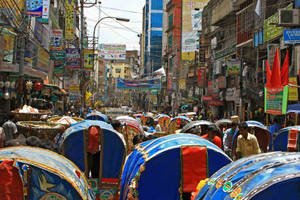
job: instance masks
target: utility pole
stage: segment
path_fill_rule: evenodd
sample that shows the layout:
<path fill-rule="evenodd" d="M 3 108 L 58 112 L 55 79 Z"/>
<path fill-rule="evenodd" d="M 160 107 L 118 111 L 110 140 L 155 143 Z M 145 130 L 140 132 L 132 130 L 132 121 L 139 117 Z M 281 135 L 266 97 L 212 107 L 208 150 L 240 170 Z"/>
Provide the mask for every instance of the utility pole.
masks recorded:
<path fill-rule="evenodd" d="M 81 18 L 81 28 L 80 45 L 80 50 L 81 64 L 80 68 L 81 74 L 81 86 L 82 84 L 81 93 L 81 102 L 84 110 L 86 106 L 85 97 L 86 89 L 85 78 L 84 61 L 85 61 L 84 54 L 84 1 L 82 0 L 80 0 L 80 4 Z"/>

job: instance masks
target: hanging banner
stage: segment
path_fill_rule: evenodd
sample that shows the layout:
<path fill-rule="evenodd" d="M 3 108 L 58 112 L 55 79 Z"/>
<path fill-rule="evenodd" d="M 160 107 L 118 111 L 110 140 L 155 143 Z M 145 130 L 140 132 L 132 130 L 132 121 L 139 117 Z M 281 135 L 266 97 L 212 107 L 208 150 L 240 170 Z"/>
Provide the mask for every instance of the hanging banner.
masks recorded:
<path fill-rule="evenodd" d="M 80 67 L 80 49 L 74 48 L 70 48 L 66 49 L 66 65 L 67 67 L 78 68 Z"/>
<path fill-rule="evenodd" d="M 288 96 L 288 100 L 291 101 L 298 101 L 298 88 L 296 87 L 289 87 Z M 297 78 L 295 77 L 290 77 L 289 80 L 289 84 L 294 85 L 298 85 L 297 80 Z"/>
<path fill-rule="evenodd" d="M 49 32 L 48 28 L 44 25 L 37 21 L 35 23 L 34 30 L 34 34 L 36 37 L 36 38 L 40 43 L 46 50 L 49 50 Z"/>
<path fill-rule="evenodd" d="M 63 30 L 59 29 L 54 29 L 51 31 L 49 45 L 49 50 L 52 51 L 61 51 L 63 46 Z"/>
<path fill-rule="evenodd" d="M 230 75 L 239 75 L 240 71 L 240 60 L 234 59 L 231 59 L 227 60 L 227 74 Z"/>
<path fill-rule="evenodd" d="M 199 87 L 204 87 L 205 85 L 206 71 L 206 69 L 204 68 L 202 68 L 198 70 L 197 73 L 198 79 L 197 83 Z"/>
<path fill-rule="evenodd" d="M 66 9 L 65 22 L 65 39 L 70 40 L 76 39 L 75 38 L 75 15 L 74 8 L 75 6 L 73 0 L 65 0 Z"/>
<path fill-rule="evenodd" d="M 84 49 L 84 56 L 85 60 L 84 64 L 84 68 L 88 70 L 94 70 L 93 57 L 94 53 L 92 49 Z"/>
<path fill-rule="evenodd" d="M 179 89 L 185 90 L 186 88 L 186 79 L 180 79 L 179 82 Z"/>
<path fill-rule="evenodd" d="M 124 44 L 100 44 L 100 55 L 103 59 L 108 60 L 125 60 L 126 58 L 126 45 Z"/>
<path fill-rule="evenodd" d="M 26 13 L 31 16 L 38 17 L 40 17 L 44 19 L 48 19 L 49 18 L 49 14 L 50 0 L 26 0 L 26 5 L 27 11 Z"/>
<path fill-rule="evenodd" d="M 65 75 L 65 71 L 64 66 L 60 66 L 62 67 L 54 67 L 54 71 L 53 72 L 55 76 L 57 76 L 61 77 Z"/>
<path fill-rule="evenodd" d="M 265 88 L 265 113 L 273 114 L 277 115 L 281 115 L 286 114 L 287 108 L 287 106 L 289 86 L 285 86 L 277 89 L 269 89 Z"/>
<path fill-rule="evenodd" d="M 120 89 L 135 89 L 146 90 L 161 89 L 161 84 L 160 79 L 141 80 L 131 80 L 118 78 L 117 81 L 117 88 Z"/>

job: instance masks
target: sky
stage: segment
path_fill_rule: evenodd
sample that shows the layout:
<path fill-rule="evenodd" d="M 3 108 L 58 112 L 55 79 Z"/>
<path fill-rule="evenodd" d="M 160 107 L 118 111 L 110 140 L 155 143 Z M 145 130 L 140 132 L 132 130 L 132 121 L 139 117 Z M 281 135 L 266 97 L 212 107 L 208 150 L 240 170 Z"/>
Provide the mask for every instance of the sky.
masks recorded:
<path fill-rule="evenodd" d="M 100 9 L 100 18 L 108 16 L 127 18 L 131 22 L 118 22 L 124 25 L 124 27 L 112 19 L 105 19 L 98 24 L 97 28 L 100 28 L 99 43 L 114 44 L 126 44 L 126 50 L 139 50 L 139 38 L 137 35 L 141 33 L 142 29 L 142 9 L 145 3 L 145 0 L 101 0 Z M 87 19 L 88 33 L 89 37 L 93 35 L 94 26 L 99 19 L 99 4 L 91 8 L 84 8 L 84 14 Z M 98 35 L 98 31 L 96 31 L 96 36 Z"/>

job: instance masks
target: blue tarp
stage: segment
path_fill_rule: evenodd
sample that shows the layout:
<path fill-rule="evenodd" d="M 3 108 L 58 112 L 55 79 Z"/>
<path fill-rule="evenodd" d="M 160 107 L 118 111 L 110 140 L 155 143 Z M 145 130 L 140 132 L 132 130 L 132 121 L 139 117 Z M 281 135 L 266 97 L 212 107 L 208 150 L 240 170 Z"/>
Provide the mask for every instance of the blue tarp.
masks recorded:
<path fill-rule="evenodd" d="M 238 199 L 243 199 L 260 200 L 258 199 L 271 200 L 275 199 L 279 200 L 283 199 L 288 200 L 300 199 L 299 181 L 300 173 L 300 153 L 272 152 L 271 153 L 261 154 L 241 159 L 228 165 L 224 168 L 213 175 L 201 189 L 195 199 L 198 200 L 233 199 L 232 195 L 236 192 L 236 196 L 240 195 Z"/>
<path fill-rule="evenodd" d="M 100 112 L 96 111 L 94 111 L 88 114 L 86 119 L 89 120 L 97 120 L 102 121 L 108 123 L 109 121 L 108 122 L 108 117 Z"/>
<path fill-rule="evenodd" d="M 137 150 L 137 148 L 130 154 L 125 164 L 122 177 L 120 200 L 126 200 L 129 191 L 129 187 L 133 179 L 135 179 L 139 170 L 142 165 L 145 166 L 145 170 L 140 174 L 140 178 L 137 183 L 138 199 L 148 200 L 159 199 L 170 200 L 179 199 L 180 195 L 178 189 L 180 186 L 182 178 L 181 159 L 181 148 L 187 146 L 197 146 L 206 147 L 207 151 L 207 164 L 208 176 L 210 176 L 222 167 L 231 162 L 231 160 L 223 151 L 213 144 L 206 140 L 196 135 L 188 134 L 171 134 L 173 135 L 166 136 L 142 143 L 139 145 L 144 150 Z"/>

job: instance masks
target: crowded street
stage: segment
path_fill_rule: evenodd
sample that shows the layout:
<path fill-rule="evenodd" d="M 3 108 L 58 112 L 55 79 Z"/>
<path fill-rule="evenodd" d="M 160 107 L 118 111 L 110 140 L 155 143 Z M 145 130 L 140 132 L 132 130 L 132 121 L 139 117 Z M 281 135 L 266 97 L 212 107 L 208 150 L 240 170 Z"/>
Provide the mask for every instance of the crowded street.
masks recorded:
<path fill-rule="evenodd" d="M 300 65 L 300 0 L 86 0 L 0 0 L 0 200 L 295 200 L 300 199 L 300 97 L 299 93 Z"/>

